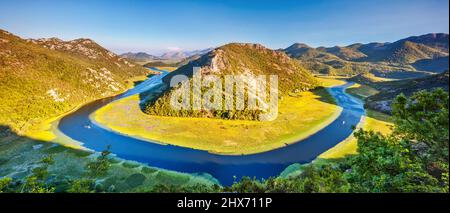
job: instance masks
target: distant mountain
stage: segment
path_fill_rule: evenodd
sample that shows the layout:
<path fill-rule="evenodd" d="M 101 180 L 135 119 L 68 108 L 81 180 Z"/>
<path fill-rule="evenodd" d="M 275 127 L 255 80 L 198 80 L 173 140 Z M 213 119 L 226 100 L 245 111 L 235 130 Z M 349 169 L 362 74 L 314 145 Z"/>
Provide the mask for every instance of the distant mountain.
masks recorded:
<path fill-rule="evenodd" d="M 208 49 L 189 51 L 173 51 L 165 53 L 160 56 L 161 59 L 170 60 L 180 60 L 191 57 L 197 55 L 199 56 L 207 53 L 214 49 L 212 48 L 206 48 Z"/>
<path fill-rule="evenodd" d="M 312 59 L 323 59 L 327 60 L 340 59 L 336 56 L 328 53 L 319 48 L 313 48 L 305 44 L 301 43 L 295 43 L 284 50 L 288 55 L 294 58 L 307 60 Z"/>
<path fill-rule="evenodd" d="M 170 60 L 180 60 L 187 57 L 187 56 L 188 55 L 183 52 L 179 51 L 180 52 L 169 52 L 165 53 L 160 56 L 161 59 Z"/>
<path fill-rule="evenodd" d="M 180 67 L 187 64 L 191 61 L 195 60 L 201 57 L 201 55 L 194 55 L 187 57 L 177 61 L 169 60 L 158 60 L 150 62 L 144 64 L 144 67 Z"/>
<path fill-rule="evenodd" d="M 139 52 L 135 53 L 130 52 L 122 54 L 121 53 L 120 57 L 128 59 L 135 62 L 148 62 L 157 60 L 161 60 L 161 58 L 157 56 L 151 55 L 144 52 Z"/>
<path fill-rule="evenodd" d="M 63 41 L 57 38 L 43 39 L 31 39 L 25 40 L 6 31 L 0 30 L 0 101 L 0 123 L 11 126 L 15 130 L 26 130 L 28 125 L 33 122 L 37 122 L 68 110 L 82 103 L 115 94 L 126 89 L 127 79 L 134 76 L 147 74 L 147 70 L 128 61 L 105 49 L 90 39 L 78 39 L 70 41 Z"/>
<path fill-rule="evenodd" d="M 145 67 L 179 67 L 185 65 L 191 61 L 197 59 L 203 55 L 214 49 L 212 48 L 207 48 L 209 49 L 199 50 L 179 52 L 169 52 L 164 54 L 160 56 L 158 60 L 154 60 L 144 64 Z"/>
<path fill-rule="evenodd" d="M 337 46 L 329 48 L 318 48 L 321 50 L 334 55 L 342 59 L 351 61 L 361 59 L 367 57 L 367 55 L 358 50 L 360 49 L 362 45 L 360 44 L 355 44 L 345 47 L 341 47 Z"/>
<path fill-rule="evenodd" d="M 426 35 L 408 37 L 408 38 L 398 41 L 400 42 L 409 41 L 415 43 L 422 44 L 439 50 L 443 52 L 449 52 L 449 35 L 444 33 L 431 33 L 429 34 L 424 34 Z"/>
<path fill-rule="evenodd" d="M 267 75 L 274 74 L 278 75 L 279 80 L 279 96 L 288 95 L 288 94 L 315 88 L 318 84 L 312 75 L 299 62 L 288 57 L 285 53 L 272 50 L 258 44 L 231 43 L 217 48 L 195 60 L 192 61 L 167 75 L 163 80 L 168 87 L 171 77 L 175 75 L 182 74 L 192 78 L 193 67 L 200 67 L 200 72 L 205 75 L 216 75 L 223 76 L 231 74 L 240 74 L 250 76 L 263 74 Z M 228 111 L 224 110 L 216 111 L 210 111 L 206 110 L 200 111 L 188 111 L 188 112 L 172 110 L 170 103 L 170 98 L 174 89 L 168 89 L 158 98 L 148 100 L 143 106 L 145 112 L 152 115 L 202 117 L 213 117 L 229 119 L 244 119 L 257 120 L 261 111 L 255 111 L 245 110 L 244 112 Z M 225 91 L 222 92 L 225 96 Z"/>
<path fill-rule="evenodd" d="M 329 48 L 325 47 L 313 48 L 307 45 L 297 43 L 283 50 L 290 56 L 303 61 L 312 69 L 316 68 L 318 72 L 326 73 L 349 74 L 355 74 L 366 71 L 375 71 L 379 72 L 392 71 L 417 71 L 440 72 L 448 69 L 448 63 L 449 51 L 448 53 L 449 39 L 448 34 L 438 33 L 436 34 L 429 34 L 405 38 L 392 43 L 384 43 L 354 44 L 348 46 L 342 47 L 337 46 Z"/>
<path fill-rule="evenodd" d="M 185 54 L 189 57 L 196 56 L 200 56 L 205 54 L 215 49 L 216 48 L 206 48 L 208 49 L 197 50 L 189 51 L 185 51 Z"/>

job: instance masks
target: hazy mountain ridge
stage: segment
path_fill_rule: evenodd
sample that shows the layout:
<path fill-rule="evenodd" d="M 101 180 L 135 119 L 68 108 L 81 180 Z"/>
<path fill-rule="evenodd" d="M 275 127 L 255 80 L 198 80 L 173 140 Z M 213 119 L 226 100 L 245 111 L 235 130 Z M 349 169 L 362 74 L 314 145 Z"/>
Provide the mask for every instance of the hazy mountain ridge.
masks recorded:
<path fill-rule="evenodd" d="M 47 39 L 31 39 L 25 40 L 6 31 L 0 30 L 0 89 L 1 109 L 0 123 L 12 126 L 15 130 L 24 129 L 31 122 L 37 122 L 68 110 L 78 105 L 94 99 L 110 96 L 126 89 L 127 79 L 134 76 L 147 74 L 147 70 L 124 59 L 105 49 L 90 39 L 78 39 L 70 41 L 64 41 L 55 38 Z"/>
<path fill-rule="evenodd" d="M 160 66 L 177 67 L 185 64 L 190 61 L 199 57 L 202 55 L 208 53 L 215 48 L 207 48 L 207 49 L 188 51 L 172 51 L 164 53 L 159 56 L 152 55 L 144 52 L 138 52 L 136 53 L 130 52 L 119 55 L 122 57 L 138 63 L 143 64 L 147 67 Z"/>
<path fill-rule="evenodd" d="M 172 60 L 180 60 L 194 56 L 198 55 L 199 56 L 207 53 L 213 50 L 215 48 L 207 48 L 207 49 L 188 51 L 173 51 L 165 53 L 160 56 L 161 59 Z"/>
<path fill-rule="evenodd" d="M 122 54 L 121 53 L 120 57 L 124 58 L 137 62 L 146 62 L 156 60 L 160 60 L 162 59 L 158 56 L 156 56 L 142 52 L 132 53 L 134 52 L 130 52 Z"/>

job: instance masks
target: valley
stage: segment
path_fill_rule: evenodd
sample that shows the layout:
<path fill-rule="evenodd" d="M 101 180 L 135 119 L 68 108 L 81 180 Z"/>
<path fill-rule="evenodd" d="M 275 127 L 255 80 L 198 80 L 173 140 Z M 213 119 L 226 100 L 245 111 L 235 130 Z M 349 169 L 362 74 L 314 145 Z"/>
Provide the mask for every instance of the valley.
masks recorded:
<path fill-rule="evenodd" d="M 133 96 L 113 102 L 103 107 L 92 114 L 91 119 L 108 129 L 130 136 L 157 142 L 204 150 L 215 153 L 232 155 L 249 154 L 267 151 L 300 141 L 315 133 L 329 124 L 336 119 L 342 110 L 324 88 L 313 91 L 300 93 L 298 97 L 287 96 L 279 105 L 279 116 L 273 121 L 262 122 L 239 120 L 229 120 L 205 118 L 184 118 L 147 115 L 139 108 L 139 96 Z M 340 80 L 339 84 L 346 84 Z"/>
<path fill-rule="evenodd" d="M 109 129 L 104 129 L 100 126 L 95 125 L 95 121 L 91 120 L 90 115 L 104 105 L 109 103 L 115 99 L 112 99 L 94 102 L 61 119 L 58 128 L 65 134 L 76 140 L 84 142 L 83 146 L 96 150 L 101 150 L 108 145 L 112 145 L 111 151 L 119 157 L 142 162 L 149 163 L 158 167 L 179 171 L 192 173 L 193 172 L 205 171 L 214 177 L 219 179 L 220 183 L 227 185 L 231 184 L 232 180 L 228 177 L 230 173 L 240 177 L 246 176 L 265 177 L 269 177 L 278 174 L 287 166 L 295 162 L 307 162 L 312 160 L 319 154 L 325 150 L 332 147 L 350 135 L 352 131 L 351 126 L 358 124 L 361 116 L 364 112 L 362 108 L 361 103 L 347 96 L 343 95 L 343 89 L 347 86 L 337 86 L 329 90 L 337 100 L 337 103 L 342 104 L 345 110 L 330 124 L 315 134 L 297 143 L 273 150 L 251 155 L 235 155 L 229 156 L 210 153 L 204 151 L 163 144 L 145 142 L 138 137 L 134 138 L 118 133 L 111 132 Z M 333 140 L 329 140 L 325 143 L 317 143 L 330 134 L 335 135 Z M 87 123 L 90 128 L 85 128 Z"/>
<path fill-rule="evenodd" d="M 233 43 L 200 51 L 158 57 L 143 53 L 129 53 L 119 56 L 105 49 L 90 39 L 61 40 L 56 38 L 44 39 L 23 39 L 1 30 L 1 88 L 0 99 L 2 103 L 0 122 L 2 126 L 0 143 L 1 162 L 0 175 L 21 179 L 32 173 L 38 159 L 50 155 L 59 161 L 50 170 L 55 180 L 62 182 L 83 177 L 84 169 L 81 165 L 94 161 L 105 148 L 112 152 L 110 173 L 98 181 L 102 191 L 136 192 L 157 190 L 161 187 L 191 188 L 200 185 L 207 187 L 230 187 L 249 176 L 259 180 L 275 179 L 283 182 L 285 177 L 300 177 L 308 166 L 330 165 L 361 154 L 357 133 L 360 129 L 386 136 L 392 135 L 395 127 L 391 105 L 396 96 L 403 94 L 409 97 L 424 89 L 431 91 L 438 89 L 448 90 L 448 51 L 448 34 L 431 34 L 403 39 L 393 43 L 361 44 L 344 47 L 314 48 L 298 43 L 282 50 L 272 50 L 259 44 Z M 223 76 L 232 74 L 249 76 L 277 74 L 279 79 L 279 101 L 277 117 L 271 121 L 258 120 L 259 111 L 245 110 L 239 112 L 231 110 L 175 111 L 170 108 L 169 97 L 176 91 L 167 85 L 173 75 L 184 74 L 192 81 L 193 67 L 199 67 L 202 74 Z M 64 185 L 58 185 L 57 191 L 65 191 Z"/>

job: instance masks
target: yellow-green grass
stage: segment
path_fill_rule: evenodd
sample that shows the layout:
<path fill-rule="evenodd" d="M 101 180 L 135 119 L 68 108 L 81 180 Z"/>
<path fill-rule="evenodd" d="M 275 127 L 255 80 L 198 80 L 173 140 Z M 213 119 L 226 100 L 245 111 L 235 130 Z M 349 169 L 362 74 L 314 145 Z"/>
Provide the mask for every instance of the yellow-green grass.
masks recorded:
<path fill-rule="evenodd" d="M 161 67 L 155 67 L 155 68 L 166 71 L 171 72 L 179 68 L 177 67 L 165 67 L 159 66 Z"/>
<path fill-rule="evenodd" d="M 375 111 L 367 109 L 366 112 L 357 128 L 361 128 L 368 131 L 370 130 L 372 131 L 379 132 L 384 135 L 389 135 L 392 131 L 393 124 L 389 115 Z M 334 147 L 321 154 L 318 158 L 329 159 L 333 159 L 345 157 L 345 156 L 357 153 L 357 139 L 352 135 L 346 139 L 338 144 Z"/>
<path fill-rule="evenodd" d="M 370 78 L 374 81 L 378 82 L 387 81 L 391 81 L 398 80 L 393 78 L 378 77 L 374 75 L 373 74 Z"/>
<path fill-rule="evenodd" d="M 203 150 L 216 153 L 232 155 L 258 153 L 285 146 L 299 141 L 313 134 L 329 124 L 338 117 L 342 109 L 334 104 L 333 99 L 325 89 L 319 89 L 313 92 L 303 92 L 299 97 L 284 97 L 279 104 L 279 116 L 273 121 L 264 121 L 228 120 L 205 118 L 190 118 L 172 117 L 150 116 L 142 112 L 138 105 L 139 96 L 133 96 L 111 103 L 96 111 L 90 118 L 104 127 L 126 135 L 165 144 L 169 144 Z"/>
<path fill-rule="evenodd" d="M 46 120 L 37 124 L 35 124 L 27 131 L 21 135 L 31 139 L 39 141 L 48 142 L 54 142 L 70 148 L 82 150 L 88 150 L 82 146 L 82 143 L 72 139 L 61 132 L 58 128 L 59 120 L 66 115 L 78 109 L 81 106 L 79 106 L 65 113 L 55 117 Z"/>
<path fill-rule="evenodd" d="M 366 115 L 362 117 L 361 121 L 356 128 L 362 128 L 365 130 L 370 130 L 381 133 L 385 135 L 390 134 L 392 131 L 393 124 L 389 115 L 379 112 L 368 109 L 366 109 Z M 334 147 L 321 154 L 318 158 L 326 159 L 330 159 L 341 158 L 351 154 L 357 154 L 357 141 L 355 137 L 351 135 L 343 141 L 338 144 Z M 362 100 L 367 97 L 378 93 L 377 90 L 369 86 L 356 83 L 350 87 L 346 89 L 346 92 Z"/>
<path fill-rule="evenodd" d="M 317 76 L 316 79 L 320 81 L 318 82 L 321 82 L 322 86 L 327 87 L 329 87 L 341 85 L 345 84 L 347 82 L 344 79 L 344 78 L 337 76 Z"/>
<path fill-rule="evenodd" d="M 371 87 L 366 85 L 363 85 L 356 83 L 350 87 L 346 89 L 346 92 L 362 100 L 370 96 L 377 94 L 379 91 Z"/>
<path fill-rule="evenodd" d="M 49 142 L 55 142 L 64 146 L 76 149 L 85 150 L 87 149 L 81 145 L 82 143 L 74 140 L 62 133 L 58 128 L 59 120 L 63 117 L 80 108 L 82 106 L 80 105 L 71 110 L 59 115 L 34 124 L 25 132 L 22 135 L 30 138 L 34 140 Z M 133 87 L 136 82 L 142 81 L 148 78 L 145 74 L 141 76 L 137 76 L 129 79 L 127 85 L 126 85 L 128 89 Z"/>

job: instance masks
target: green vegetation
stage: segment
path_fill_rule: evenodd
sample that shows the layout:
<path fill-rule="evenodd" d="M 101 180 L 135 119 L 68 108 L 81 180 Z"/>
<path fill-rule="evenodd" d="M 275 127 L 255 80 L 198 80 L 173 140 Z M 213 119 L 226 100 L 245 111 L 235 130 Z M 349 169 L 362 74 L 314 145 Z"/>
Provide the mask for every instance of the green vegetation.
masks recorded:
<path fill-rule="evenodd" d="M 25 183 L 18 187 L 20 190 L 20 192 L 37 193 L 51 193 L 55 191 L 55 187 L 46 185 L 45 182 L 48 177 L 49 174 L 47 170 L 50 165 L 54 164 L 54 160 L 51 156 L 47 156 L 42 159 L 40 163 L 41 165 L 33 169 L 32 170 L 32 175 L 28 176 L 25 180 Z"/>
<path fill-rule="evenodd" d="M 417 77 L 428 75 L 427 72 L 441 73 L 448 68 L 448 34 L 426 34 L 426 35 L 411 37 L 391 43 L 382 43 L 354 44 L 343 47 L 338 46 L 327 48 L 323 47 L 313 48 L 305 44 L 294 44 L 284 50 L 288 55 L 301 61 L 306 68 L 322 74 L 350 76 L 368 71 L 392 78 Z"/>
<path fill-rule="evenodd" d="M 256 122 L 260 111 L 247 110 L 240 112 L 220 110 L 216 111 L 172 111 L 167 101 L 173 89 L 161 94 L 147 94 L 127 98 L 107 106 L 94 115 L 98 122 L 114 130 L 138 137 L 169 143 L 227 154 L 248 154 L 274 149 L 307 137 L 328 124 L 337 117 L 339 110 L 325 89 L 316 87 L 333 85 L 343 82 L 325 77 L 319 83 L 307 70 L 313 70 L 319 73 L 348 76 L 363 73 L 352 78 L 358 84 L 347 91 L 366 101 L 369 108 L 392 113 L 392 117 L 369 109 L 362 126 L 352 137 L 322 155 L 319 159 L 307 165 L 296 164 L 289 167 L 278 177 L 260 181 L 246 176 L 229 187 L 220 187 L 212 177 L 167 171 L 111 157 L 109 147 L 102 153 L 92 153 L 34 140 L 22 136 L 31 135 L 38 139 L 53 140 L 63 137 L 52 130 L 56 116 L 89 101 L 119 93 L 132 83 L 128 79 L 148 74 L 147 70 L 136 66 L 108 51 L 89 39 L 66 41 L 55 39 L 24 40 L 0 29 L 0 178 L 0 192 L 45 193 L 61 192 L 80 193 L 103 192 L 367 192 L 448 192 L 449 166 L 448 93 L 436 88 L 448 89 L 448 72 L 439 73 L 448 68 L 448 35 L 427 35 L 409 38 L 392 43 L 355 44 L 346 47 L 314 48 L 299 44 L 284 50 L 287 54 L 299 60 L 292 60 L 283 52 L 269 50 L 259 45 L 247 44 L 229 44 L 215 50 L 210 54 L 180 62 L 175 66 L 182 66 L 164 79 L 165 84 L 175 74 L 192 75 L 192 67 L 199 66 L 204 73 L 235 74 L 277 74 L 280 82 L 280 104 L 279 117 L 273 122 Z M 370 74 L 377 73 L 387 77 L 429 75 L 431 71 L 440 74 L 413 80 L 388 81 Z M 147 100 L 142 108 L 148 115 L 143 115 L 138 103 L 143 99 Z M 107 111 L 116 110 L 113 117 Z M 65 145 L 80 148 L 75 143 Z"/>
<path fill-rule="evenodd" d="M 361 128 L 367 131 L 377 132 L 383 135 L 388 135 L 392 133 L 393 122 L 390 116 L 386 114 L 375 111 L 366 108 L 366 115 L 362 119 L 360 123 L 356 128 Z M 336 159 L 345 157 L 349 155 L 353 155 L 357 153 L 358 146 L 357 139 L 353 134 L 338 144 L 334 147 L 321 154 L 318 159 Z"/>
<path fill-rule="evenodd" d="M 161 184 L 168 184 L 177 187 L 187 187 L 200 184 L 209 186 L 217 183 L 216 179 L 204 175 L 188 174 L 164 170 L 147 166 L 136 162 L 125 161 L 122 159 L 111 156 L 107 150 L 102 153 L 94 153 L 86 151 L 78 150 L 51 143 L 33 140 L 28 138 L 16 135 L 7 128 L 2 128 L 2 134 L 0 138 L 0 192 L 20 192 L 24 188 L 22 192 L 38 191 L 69 192 L 126 192 L 149 191 L 156 185 Z M 143 178 L 139 177 L 135 174 L 141 174 L 146 177 L 142 184 L 138 184 Z M 124 164 L 136 165 L 138 166 L 128 167 Z"/>
<path fill-rule="evenodd" d="M 441 90 L 430 92 L 418 92 L 409 99 L 404 96 L 397 97 L 394 103 L 394 118 L 395 126 L 392 134 L 384 135 L 375 131 L 358 130 L 355 134 L 358 144 L 358 154 L 335 160 L 323 161 L 300 167 L 301 171 L 299 174 L 265 180 L 259 180 L 248 178 L 244 178 L 231 186 L 219 189 L 199 187 L 189 192 L 210 191 L 257 192 L 373 192 L 377 193 L 384 192 L 443 192 L 448 193 L 449 187 L 448 183 L 449 171 L 449 150 L 448 93 Z M 160 186 L 158 192 L 166 190 L 173 192 L 173 188 L 166 186 Z M 184 192 L 187 188 L 179 189 Z"/>
<path fill-rule="evenodd" d="M 11 126 L 15 132 L 24 133 L 35 124 L 65 112 L 79 105 L 95 99 L 110 96 L 126 89 L 125 80 L 134 76 L 147 74 L 147 70 L 121 59 L 89 39 L 79 39 L 71 41 L 63 41 L 56 39 L 25 40 L 0 29 L 0 124 Z"/>
<path fill-rule="evenodd" d="M 298 93 L 296 97 L 290 96 L 284 97 L 279 106 L 279 116 L 273 121 L 262 121 L 230 120 L 207 118 L 194 118 L 170 117 L 147 115 L 140 110 L 138 96 L 131 96 L 111 103 L 98 110 L 92 115 L 92 119 L 104 127 L 133 137 L 198 149 L 224 154 L 245 154 L 256 153 L 282 147 L 308 137 L 329 124 L 339 115 L 341 109 L 335 105 L 333 97 L 323 87 L 311 91 Z M 344 81 L 334 79 L 320 78 L 319 81 L 329 86 L 343 84 Z"/>
<path fill-rule="evenodd" d="M 391 113 L 391 104 L 393 99 L 400 94 L 410 96 L 414 93 L 423 90 L 434 90 L 439 88 L 448 91 L 449 86 L 449 72 L 448 71 L 441 73 L 421 78 L 400 80 L 388 81 L 376 77 L 370 74 L 365 73 L 351 78 L 348 80 L 358 83 L 355 87 L 348 89 L 348 92 L 362 99 L 366 102 L 366 107 L 375 110 L 386 113 Z"/>
<path fill-rule="evenodd" d="M 346 89 L 346 92 L 350 94 L 355 97 L 360 98 L 358 99 L 364 100 L 368 97 L 374 95 L 378 93 L 378 91 L 369 86 L 365 85 L 357 84 L 355 84 L 350 87 Z"/>
<path fill-rule="evenodd" d="M 218 48 L 213 51 L 172 72 L 163 79 L 167 88 L 172 77 L 179 74 L 183 74 L 187 76 L 192 77 L 193 68 L 200 67 L 201 74 L 215 74 L 222 78 L 226 75 L 236 74 L 255 75 L 267 75 L 274 74 L 278 75 L 278 81 L 283 83 L 278 84 L 279 91 L 278 95 L 282 97 L 292 93 L 296 93 L 309 90 L 318 86 L 318 82 L 297 61 L 291 59 L 283 53 L 274 51 L 266 48 L 260 45 L 252 44 L 236 44 L 232 43 Z M 222 110 L 196 110 L 190 109 L 178 110 L 174 110 L 170 103 L 171 96 L 176 88 L 168 89 L 162 94 L 148 94 L 153 98 L 144 98 L 148 101 L 143 105 L 144 112 L 150 115 L 184 117 L 210 117 L 231 120 L 259 120 L 259 115 L 263 113 L 261 110 L 250 110 L 246 104 L 243 110 L 227 110 L 224 103 Z M 223 87 L 222 89 L 222 97 L 229 95 Z M 209 87 L 201 87 L 202 95 Z M 248 100 L 248 95 L 246 95 L 244 100 Z M 192 84 L 192 78 L 188 81 Z"/>

